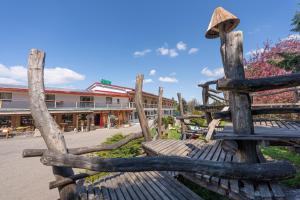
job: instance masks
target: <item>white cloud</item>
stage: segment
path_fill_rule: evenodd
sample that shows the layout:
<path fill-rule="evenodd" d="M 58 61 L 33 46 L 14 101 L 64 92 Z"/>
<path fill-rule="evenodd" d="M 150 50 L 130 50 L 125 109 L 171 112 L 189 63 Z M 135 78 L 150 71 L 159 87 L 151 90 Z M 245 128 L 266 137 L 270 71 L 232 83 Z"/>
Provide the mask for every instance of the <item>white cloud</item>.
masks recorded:
<path fill-rule="evenodd" d="M 252 50 L 247 52 L 246 55 L 249 56 L 256 54 L 263 53 L 265 49 L 264 48 L 260 48 L 258 49 Z"/>
<path fill-rule="evenodd" d="M 170 49 L 163 47 L 161 47 L 157 49 L 158 54 L 164 56 L 168 56 L 172 58 L 177 57 L 178 55 L 177 51 L 175 50 L 177 49 Z"/>
<path fill-rule="evenodd" d="M 198 52 L 198 48 L 191 48 L 188 52 L 188 54 L 196 54 Z"/>
<path fill-rule="evenodd" d="M 132 54 L 136 57 L 140 57 L 144 56 L 152 51 L 150 50 L 152 49 L 146 49 L 142 51 L 136 51 Z"/>
<path fill-rule="evenodd" d="M 174 49 L 170 49 L 169 52 L 169 56 L 173 58 L 173 57 L 177 57 L 178 55 L 177 51 Z"/>
<path fill-rule="evenodd" d="M 159 81 L 163 82 L 174 83 L 178 82 L 178 80 L 174 77 L 170 77 L 166 76 L 164 77 L 159 77 Z"/>
<path fill-rule="evenodd" d="M 168 55 L 169 53 L 169 49 L 167 48 L 161 47 L 157 49 L 157 52 L 161 55 Z"/>
<path fill-rule="evenodd" d="M 85 76 L 67 68 L 55 67 L 53 68 L 45 68 L 44 72 L 45 76 L 45 84 L 57 85 L 61 84 L 72 83 L 70 82 L 80 81 L 85 79 Z M 12 84 L 26 84 L 27 82 L 27 68 L 26 68 L 22 66 L 14 66 L 8 67 L 2 64 L 0 64 L 0 81 L 1 83 Z"/>
<path fill-rule="evenodd" d="M 154 81 L 151 79 L 146 79 L 145 78 L 144 83 L 152 83 Z"/>
<path fill-rule="evenodd" d="M 300 40 L 300 34 L 292 34 L 287 37 L 282 39 L 283 40 Z"/>
<path fill-rule="evenodd" d="M 224 75 L 224 71 L 223 67 L 218 68 L 211 70 L 206 67 L 205 68 L 201 70 L 201 74 L 202 74 L 209 77 L 220 77 Z"/>
<path fill-rule="evenodd" d="M 7 84 L 14 85 L 18 85 L 22 84 L 22 82 L 9 78 L 1 78 L 0 76 L 0 84 Z"/>
<path fill-rule="evenodd" d="M 178 50 L 183 50 L 183 51 L 187 49 L 187 44 L 182 41 L 181 41 L 179 42 L 178 42 L 176 46 Z"/>
<path fill-rule="evenodd" d="M 172 72 L 171 74 L 170 72 L 170 76 L 175 76 L 176 74 L 176 72 Z"/>
<path fill-rule="evenodd" d="M 78 81 L 84 80 L 85 78 L 85 76 L 78 73 L 72 70 L 67 68 L 56 67 L 54 68 L 45 68 L 45 83 L 48 84 L 64 84 L 73 82 Z"/>
<path fill-rule="evenodd" d="M 155 69 L 151 69 L 153 70 L 150 70 L 149 75 L 152 76 L 156 74 L 156 70 Z"/>

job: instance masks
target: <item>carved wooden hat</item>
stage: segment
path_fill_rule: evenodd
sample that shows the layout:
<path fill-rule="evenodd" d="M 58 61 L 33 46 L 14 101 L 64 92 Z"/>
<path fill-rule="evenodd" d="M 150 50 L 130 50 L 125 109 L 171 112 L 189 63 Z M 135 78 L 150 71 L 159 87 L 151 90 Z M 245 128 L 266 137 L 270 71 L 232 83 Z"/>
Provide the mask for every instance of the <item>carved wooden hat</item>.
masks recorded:
<path fill-rule="evenodd" d="M 226 33 L 231 31 L 239 24 L 240 20 L 234 15 L 228 11 L 221 7 L 217 7 L 214 11 L 212 17 L 205 35 L 206 38 L 211 39 L 219 37 L 219 28 L 218 26 L 223 23 L 225 24 L 224 28 Z"/>

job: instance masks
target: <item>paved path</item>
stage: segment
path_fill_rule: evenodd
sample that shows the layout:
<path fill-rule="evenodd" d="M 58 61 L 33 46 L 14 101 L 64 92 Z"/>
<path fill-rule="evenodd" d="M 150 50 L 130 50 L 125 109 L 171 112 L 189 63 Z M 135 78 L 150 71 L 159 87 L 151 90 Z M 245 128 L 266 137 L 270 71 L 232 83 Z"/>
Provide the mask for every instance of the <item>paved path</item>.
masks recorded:
<path fill-rule="evenodd" d="M 54 180 L 51 167 L 44 166 L 40 163 L 39 158 L 22 158 L 22 150 L 28 148 L 46 148 L 42 138 L 24 137 L 16 137 L 11 139 L 0 139 L 0 199 L 11 200 L 41 200 L 39 199 L 48 200 L 53 200 L 58 199 L 58 194 L 57 189 L 49 190 L 48 185 L 50 181 Z M 101 144 L 107 138 L 117 133 L 129 134 L 130 133 L 140 131 L 140 127 L 138 124 L 128 128 L 114 129 L 99 129 L 95 131 L 80 133 L 69 133 L 65 134 L 65 137 L 68 147 L 77 147 Z"/>

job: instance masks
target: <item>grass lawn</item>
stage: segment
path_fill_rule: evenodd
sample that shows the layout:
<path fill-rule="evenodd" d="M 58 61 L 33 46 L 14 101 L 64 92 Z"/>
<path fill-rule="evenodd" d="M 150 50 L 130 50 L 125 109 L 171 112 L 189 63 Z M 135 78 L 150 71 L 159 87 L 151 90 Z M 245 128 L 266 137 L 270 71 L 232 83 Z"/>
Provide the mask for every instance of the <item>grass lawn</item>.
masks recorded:
<path fill-rule="evenodd" d="M 265 157 L 268 158 L 279 160 L 285 160 L 289 161 L 293 164 L 295 165 L 297 172 L 295 177 L 294 178 L 282 181 L 280 182 L 284 185 L 289 186 L 287 187 L 299 188 L 300 186 L 300 155 L 296 153 L 289 150 L 288 148 L 284 147 L 278 147 L 273 146 L 269 147 L 261 147 L 261 150 Z"/>

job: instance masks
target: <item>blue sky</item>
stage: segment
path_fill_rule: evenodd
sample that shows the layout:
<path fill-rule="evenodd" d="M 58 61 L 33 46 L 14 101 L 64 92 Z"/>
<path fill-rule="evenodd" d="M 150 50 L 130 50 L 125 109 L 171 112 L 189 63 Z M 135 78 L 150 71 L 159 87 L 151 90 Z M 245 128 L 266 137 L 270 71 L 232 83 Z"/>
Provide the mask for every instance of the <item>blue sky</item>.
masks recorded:
<path fill-rule="evenodd" d="M 138 0 L 119 1 L 115 0 L 91 0 L 87 1 L 71 0 L 26 1 L 0 0 L 0 82 L 5 83 L 22 84 L 26 83 L 26 69 L 28 52 L 32 47 L 46 51 L 46 81 L 48 86 L 84 89 L 94 82 L 102 78 L 111 80 L 113 84 L 134 87 L 134 80 L 137 73 L 143 73 L 148 82 L 144 84 L 144 89 L 149 92 L 157 93 L 159 85 L 164 87 L 165 97 L 176 97 L 176 92 L 181 92 L 186 99 L 196 98 L 200 99 L 201 90 L 197 87 L 197 83 L 216 78 L 222 74 L 219 69 L 222 65 L 219 51 L 220 39 L 209 40 L 204 37 L 214 7 L 221 6 L 230 11 L 242 20 L 237 29 L 244 31 L 244 53 L 262 47 L 262 43 L 267 40 L 275 42 L 292 34 L 289 30 L 292 17 L 299 8 L 298 1 L 266 0 L 239 1 L 227 0 L 191 0 L 187 1 L 179 0 L 154 0 L 150 1 Z"/>

